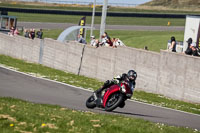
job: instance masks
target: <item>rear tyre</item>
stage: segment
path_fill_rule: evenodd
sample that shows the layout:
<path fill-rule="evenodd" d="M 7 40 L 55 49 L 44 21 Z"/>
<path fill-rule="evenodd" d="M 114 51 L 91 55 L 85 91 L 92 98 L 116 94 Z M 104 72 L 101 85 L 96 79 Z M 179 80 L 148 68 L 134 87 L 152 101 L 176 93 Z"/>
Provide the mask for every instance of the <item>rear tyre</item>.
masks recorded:
<path fill-rule="evenodd" d="M 86 107 L 91 108 L 95 108 L 96 106 L 96 104 L 95 100 L 94 95 L 93 95 L 89 97 L 86 102 Z"/>
<path fill-rule="evenodd" d="M 105 109 L 107 111 L 111 111 L 115 109 L 123 102 L 124 102 L 123 95 L 119 93 L 115 93 L 110 96 L 109 97 L 106 104 Z"/>

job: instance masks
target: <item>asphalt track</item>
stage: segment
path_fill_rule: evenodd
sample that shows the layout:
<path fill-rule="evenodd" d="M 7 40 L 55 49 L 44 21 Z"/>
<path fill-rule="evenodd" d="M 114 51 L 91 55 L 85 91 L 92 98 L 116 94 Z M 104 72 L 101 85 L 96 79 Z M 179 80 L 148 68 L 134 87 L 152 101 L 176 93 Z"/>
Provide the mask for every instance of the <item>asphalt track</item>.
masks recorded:
<path fill-rule="evenodd" d="M 122 109 L 118 108 L 112 112 L 106 112 L 102 109 L 87 109 L 85 105 L 86 100 L 92 93 L 92 92 L 76 87 L 57 82 L 44 79 L 40 78 L 36 78 L 31 76 L 2 67 L 0 67 L 0 97 L 12 97 L 22 99 L 33 102 L 40 103 L 52 104 L 57 105 L 61 105 L 61 106 L 73 109 L 87 111 L 92 111 L 100 113 L 109 113 L 128 116 L 129 117 L 140 118 L 154 122 L 159 123 L 163 123 L 169 125 L 176 126 L 187 127 L 200 130 L 200 115 L 197 115 L 180 111 L 173 110 L 150 105 L 133 101 L 126 101 L 126 106 Z"/>
<path fill-rule="evenodd" d="M 106 30 L 128 30 L 145 31 L 184 31 L 184 26 L 145 26 L 129 25 L 106 25 Z M 34 28 L 35 29 L 41 29 L 39 28 L 46 29 L 65 29 L 71 26 L 77 26 L 77 25 L 69 23 L 57 23 L 35 22 L 19 22 L 17 23 L 18 27 L 24 27 L 28 29 Z M 100 29 L 100 25 L 94 25 L 95 29 Z M 91 25 L 87 25 L 85 26 L 89 26 Z"/>

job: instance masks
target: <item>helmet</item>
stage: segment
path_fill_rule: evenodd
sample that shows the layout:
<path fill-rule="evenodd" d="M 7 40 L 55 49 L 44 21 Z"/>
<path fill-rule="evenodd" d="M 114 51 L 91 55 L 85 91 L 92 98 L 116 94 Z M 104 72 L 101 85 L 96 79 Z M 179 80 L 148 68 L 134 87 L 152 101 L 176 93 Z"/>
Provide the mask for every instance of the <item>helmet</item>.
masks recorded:
<path fill-rule="evenodd" d="M 137 73 L 133 70 L 129 70 L 127 75 L 128 75 L 129 80 L 131 81 L 135 81 L 137 77 Z"/>
<path fill-rule="evenodd" d="M 176 41 L 174 36 L 171 37 L 171 42 L 174 41 Z"/>
<path fill-rule="evenodd" d="M 189 38 L 187 42 L 189 44 L 191 44 L 193 40 L 191 39 L 193 38 Z"/>

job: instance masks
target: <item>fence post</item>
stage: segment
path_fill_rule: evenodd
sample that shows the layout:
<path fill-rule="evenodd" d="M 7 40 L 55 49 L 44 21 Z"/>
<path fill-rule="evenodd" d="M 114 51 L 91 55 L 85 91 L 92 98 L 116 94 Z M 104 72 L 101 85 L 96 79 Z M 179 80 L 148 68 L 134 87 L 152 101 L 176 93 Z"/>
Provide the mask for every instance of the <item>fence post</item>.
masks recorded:
<path fill-rule="evenodd" d="M 41 39 L 40 43 L 40 47 L 39 58 L 39 64 L 42 64 L 43 53 L 44 49 L 44 39 Z"/>
<path fill-rule="evenodd" d="M 85 43 L 82 50 L 82 53 L 80 63 L 79 69 L 78 72 L 78 76 L 80 73 L 81 68 L 82 64 L 82 61 L 84 53 L 84 52 L 86 45 Z"/>

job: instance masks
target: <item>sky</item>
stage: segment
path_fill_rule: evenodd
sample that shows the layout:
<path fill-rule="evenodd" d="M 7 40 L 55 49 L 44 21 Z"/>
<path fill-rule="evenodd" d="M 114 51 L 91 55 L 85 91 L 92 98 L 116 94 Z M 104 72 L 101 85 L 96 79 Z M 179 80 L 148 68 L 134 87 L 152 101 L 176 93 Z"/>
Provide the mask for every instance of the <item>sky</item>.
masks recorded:
<path fill-rule="evenodd" d="M 143 3 L 151 1 L 152 0 L 108 0 L 108 3 L 121 3 L 125 4 L 123 3 L 128 4 L 138 4 L 136 5 L 140 4 L 144 4 Z M 85 2 L 91 3 L 89 2 L 94 2 L 94 0 L 48 0 L 50 1 L 54 2 L 58 2 L 59 1 L 65 3 L 63 2 L 68 2 L 66 3 L 71 2 L 76 2 L 74 3 L 78 2 L 76 3 Z M 96 0 L 97 3 L 102 3 L 105 1 L 103 0 Z M 38 1 L 43 1 L 47 2 L 49 1 L 47 0 L 40 0 Z M 31 0 L 24 0 L 27 1 L 33 1 Z"/>

